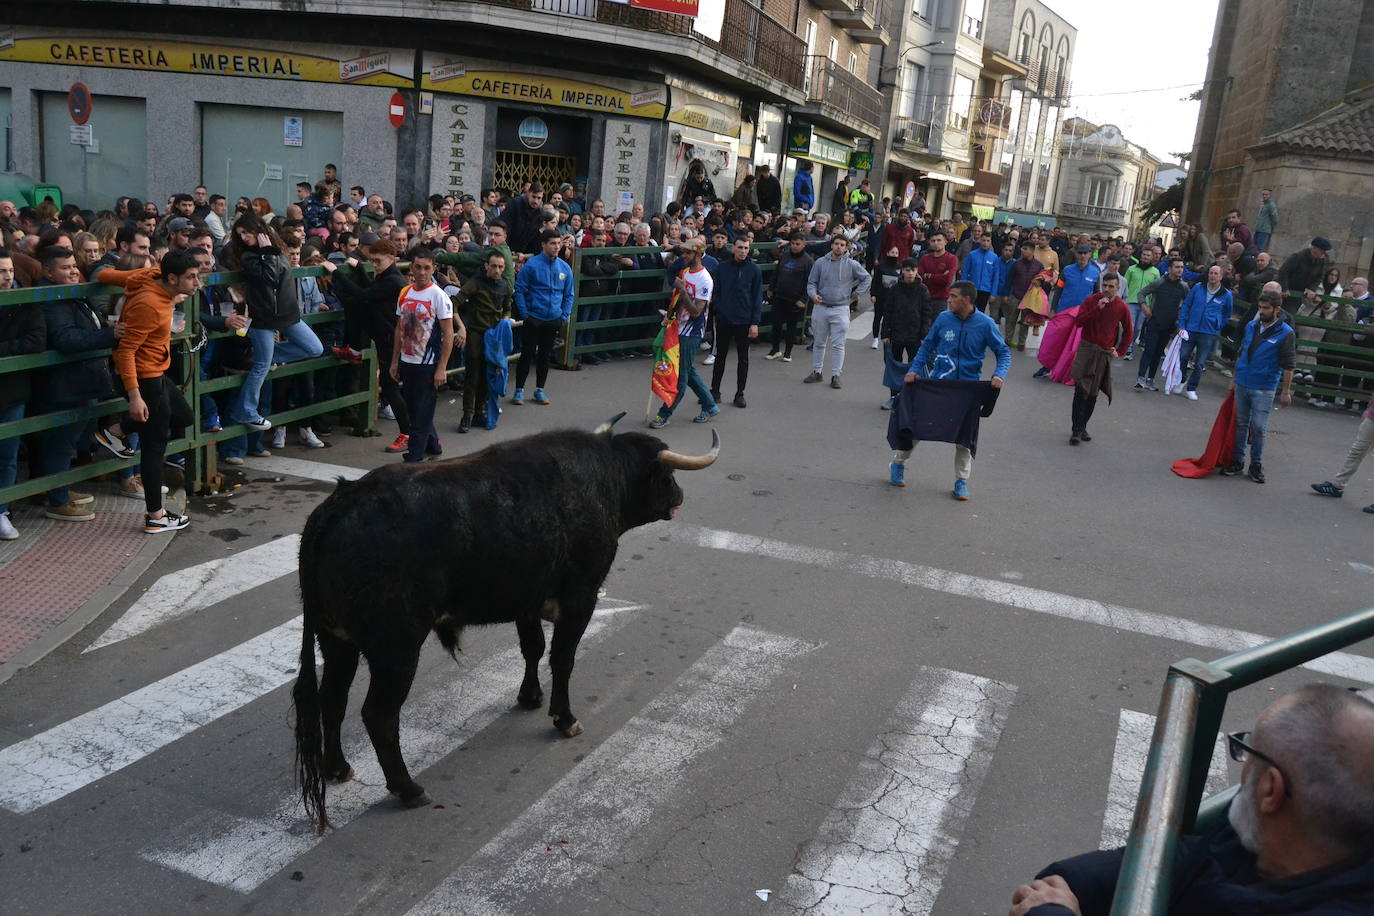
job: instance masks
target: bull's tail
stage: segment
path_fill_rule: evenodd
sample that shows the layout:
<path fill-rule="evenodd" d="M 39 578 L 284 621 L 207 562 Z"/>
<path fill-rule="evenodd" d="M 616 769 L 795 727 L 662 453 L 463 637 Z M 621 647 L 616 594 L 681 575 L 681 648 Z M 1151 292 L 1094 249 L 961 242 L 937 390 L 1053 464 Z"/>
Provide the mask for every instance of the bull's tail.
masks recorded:
<path fill-rule="evenodd" d="M 292 692 L 296 715 L 295 732 L 295 758 L 296 776 L 307 816 L 316 821 L 321 832 L 330 826 L 325 809 L 326 784 L 322 774 L 323 752 L 322 717 L 315 661 L 315 629 L 320 599 L 312 559 L 318 556 L 314 546 L 318 539 L 318 512 L 308 520 L 302 539 L 299 570 L 303 607 L 303 630 L 299 674 Z"/>

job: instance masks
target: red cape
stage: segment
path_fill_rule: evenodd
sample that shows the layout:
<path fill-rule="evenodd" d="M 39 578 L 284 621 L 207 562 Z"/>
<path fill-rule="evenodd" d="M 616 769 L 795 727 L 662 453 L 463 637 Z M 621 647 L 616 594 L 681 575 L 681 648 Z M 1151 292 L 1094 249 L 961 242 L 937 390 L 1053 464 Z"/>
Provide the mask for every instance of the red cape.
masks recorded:
<path fill-rule="evenodd" d="M 1231 391 L 1220 406 L 1205 450 L 1202 456 L 1195 459 L 1181 459 L 1173 462 L 1171 468 L 1174 473 L 1185 478 L 1202 478 L 1209 475 L 1214 469 L 1229 465 L 1233 458 L 1236 425 L 1234 391 Z"/>

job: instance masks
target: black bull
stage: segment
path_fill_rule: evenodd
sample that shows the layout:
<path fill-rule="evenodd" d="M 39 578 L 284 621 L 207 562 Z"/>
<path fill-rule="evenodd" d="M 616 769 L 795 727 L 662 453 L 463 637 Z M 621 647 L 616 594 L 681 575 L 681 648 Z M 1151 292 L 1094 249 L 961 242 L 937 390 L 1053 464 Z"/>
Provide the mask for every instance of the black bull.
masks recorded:
<path fill-rule="evenodd" d="M 553 681 L 549 712 L 562 735 L 575 737 L 582 729 L 569 704 L 569 681 L 575 654 L 617 550 L 619 536 L 631 528 L 672 517 L 684 499 L 672 471 L 705 468 L 719 455 L 718 436 L 707 456 L 684 456 L 670 451 L 662 441 L 645 433 L 612 434 L 613 420 L 593 432 L 570 430 L 547 432 L 499 444 L 472 455 L 441 462 L 391 465 L 374 470 L 355 482 L 340 481 L 335 492 L 311 513 L 303 532 L 299 564 L 304 623 L 300 674 L 294 686 L 296 767 L 306 812 L 325 828 L 325 780 L 348 780 L 353 772 L 342 751 L 340 728 L 360 654 L 367 659 L 371 680 L 361 714 L 389 788 L 409 808 L 429 803 L 429 798 L 408 773 L 399 744 L 399 716 L 416 672 L 421 646 L 432 630 L 452 656 L 465 626 L 515 622 L 526 669 L 516 700 L 530 710 L 544 703 L 537 668 L 546 646 L 540 615 L 555 619 L 549 662 Z M 318 684 L 315 671 L 315 641 L 325 662 Z"/>

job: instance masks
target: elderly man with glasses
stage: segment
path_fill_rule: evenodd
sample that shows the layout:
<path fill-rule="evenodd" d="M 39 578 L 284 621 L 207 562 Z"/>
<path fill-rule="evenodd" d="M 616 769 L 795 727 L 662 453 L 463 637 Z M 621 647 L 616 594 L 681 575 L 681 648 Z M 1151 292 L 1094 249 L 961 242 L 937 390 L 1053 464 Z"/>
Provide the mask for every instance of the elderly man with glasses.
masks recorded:
<path fill-rule="evenodd" d="M 1241 916 L 1245 914 L 1374 914 L 1374 702 L 1353 691 L 1330 685 L 1310 685 L 1275 701 L 1261 715 L 1252 730 L 1227 735 L 1230 757 L 1242 765 L 1240 790 L 1230 805 L 1227 822 L 1207 834 L 1182 838 L 1175 866 L 1168 913 L 1192 916 Z M 1013 894 L 1010 916 L 1105 916 L 1110 909 L 1123 849 L 1088 853 L 1052 864 Z"/>

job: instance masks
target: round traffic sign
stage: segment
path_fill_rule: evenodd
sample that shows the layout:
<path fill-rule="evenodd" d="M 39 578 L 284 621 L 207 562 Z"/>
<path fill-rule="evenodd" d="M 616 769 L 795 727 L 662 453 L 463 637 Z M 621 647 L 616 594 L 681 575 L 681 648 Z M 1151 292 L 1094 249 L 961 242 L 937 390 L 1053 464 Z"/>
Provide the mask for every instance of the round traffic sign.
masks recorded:
<path fill-rule="evenodd" d="M 392 126 L 399 129 L 404 123 L 406 111 L 405 102 L 403 96 L 398 92 L 394 92 L 390 98 L 389 107 L 389 119 Z"/>
<path fill-rule="evenodd" d="M 69 114 L 75 124 L 82 125 L 87 123 L 92 113 L 93 101 L 90 91 L 85 84 L 77 82 L 70 87 L 67 100 Z"/>

